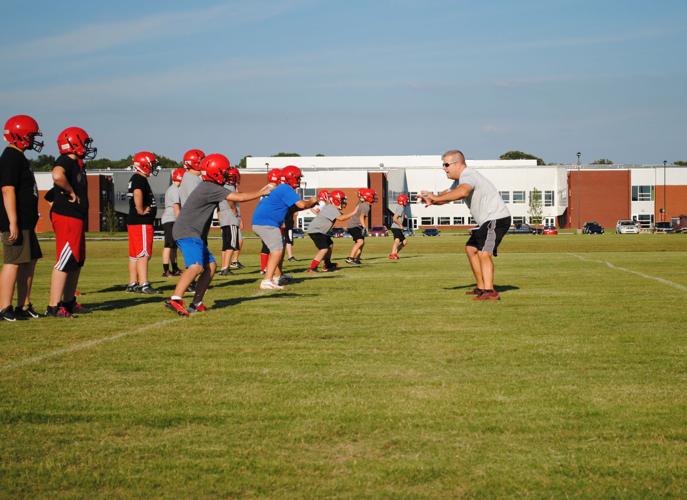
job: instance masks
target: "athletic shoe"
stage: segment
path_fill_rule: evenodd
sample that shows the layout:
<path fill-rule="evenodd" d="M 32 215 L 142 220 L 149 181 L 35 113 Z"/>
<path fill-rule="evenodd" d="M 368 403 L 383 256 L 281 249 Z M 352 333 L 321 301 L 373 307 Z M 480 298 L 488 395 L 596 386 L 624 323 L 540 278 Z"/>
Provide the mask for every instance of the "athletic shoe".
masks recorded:
<path fill-rule="evenodd" d="M 265 290 L 282 290 L 285 288 L 279 284 L 275 284 L 273 281 L 269 280 L 262 280 L 260 285 L 260 289 Z"/>
<path fill-rule="evenodd" d="M 481 294 L 477 295 L 472 299 L 478 301 L 496 300 L 500 300 L 500 295 L 497 291 L 493 290 L 484 290 Z"/>
<path fill-rule="evenodd" d="M 309 268 L 304 272 L 309 273 L 314 273 L 318 272 L 317 268 Z"/>
<path fill-rule="evenodd" d="M 222 269 L 217 273 L 221 276 L 228 276 L 233 274 L 228 267 L 223 269 Z"/>
<path fill-rule="evenodd" d="M 174 273 L 170 271 L 166 271 L 161 274 L 161 275 L 163 278 L 172 277 L 174 276 Z"/>
<path fill-rule="evenodd" d="M 336 263 L 330 263 L 330 265 L 322 268 L 322 272 L 332 272 L 337 270 L 338 266 L 338 264 Z"/>
<path fill-rule="evenodd" d="M 176 277 L 181 276 L 182 272 L 180 269 L 176 269 L 171 272 L 172 276 Z"/>
<path fill-rule="evenodd" d="M 391 260 L 399 260 L 399 258 L 397 254 L 393 254 L 393 253 L 388 256 L 388 258 Z"/>
<path fill-rule="evenodd" d="M 88 308 L 77 302 L 75 302 L 72 308 L 72 314 L 84 314 L 92 312 Z"/>
<path fill-rule="evenodd" d="M 238 261 L 231 263 L 229 267 L 231 268 L 229 269 L 241 269 L 245 267 L 245 266 Z"/>
<path fill-rule="evenodd" d="M 48 306 L 45 315 L 46 317 L 67 318 L 71 318 L 72 314 L 63 306 L 59 305 L 54 307 Z"/>
<path fill-rule="evenodd" d="M 359 262 L 356 261 L 356 259 L 349 257 L 345 259 L 345 262 L 352 265 L 359 265 Z"/>
<path fill-rule="evenodd" d="M 195 285 L 194 283 L 191 283 L 188 287 L 185 293 L 195 293 L 196 290 Z"/>
<path fill-rule="evenodd" d="M 465 292 L 466 295 L 473 295 L 478 296 L 482 294 L 483 290 L 479 288 L 476 287 L 473 289 Z"/>
<path fill-rule="evenodd" d="M 288 260 L 290 262 L 294 262 L 298 260 L 296 258 L 292 256 L 293 257 L 289 257 Z"/>
<path fill-rule="evenodd" d="M 18 308 L 14 310 L 15 316 L 22 316 L 26 319 L 32 319 L 39 318 L 40 314 L 35 311 L 31 303 L 30 303 L 22 308 Z"/>
<path fill-rule="evenodd" d="M 170 298 L 164 302 L 165 307 L 177 313 L 181 316 L 190 316 L 189 311 L 186 310 L 183 300 L 176 300 Z"/>
<path fill-rule="evenodd" d="M 14 322 L 18 319 L 15 314 L 12 305 L 11 305 L 6 308 L 0 311 L 0 320 Z M 21 319 L 25 319 L 27 318 L 23 318 Z"/>
<path fill-rule="evenodd" d="M 207 310 L 206 306 L 204 304 L 196 305 L 192 303 L 189 307 L 188 310 L 189 314 L 199 313 L 202 312 L 206 312 Z"/>
<path fill-rule="evenodd" d="M 146 294 L 157 294 L 158 292 L 159 291 L 152 287 L 150 283 L 145 283 L 138 286 L 136 291 L 139 293 Z"/>
<path fill-rule="evenodd" d="M 125 291 L 127 292 L 134 293 L 138 291 L 138 283 L 133 283 L 135 284 L 130 284 L 126 285 Z"/>

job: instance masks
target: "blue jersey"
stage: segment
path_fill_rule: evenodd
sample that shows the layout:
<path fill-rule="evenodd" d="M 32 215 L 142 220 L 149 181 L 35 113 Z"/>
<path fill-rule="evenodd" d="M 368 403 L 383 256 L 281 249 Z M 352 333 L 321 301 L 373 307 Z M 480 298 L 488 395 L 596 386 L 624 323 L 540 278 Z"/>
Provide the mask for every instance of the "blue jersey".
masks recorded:
<path fill-rule="evenodd" d="M 287 184 L 281 184 L 270 192 L 270 194 L 259 202 L 253 214 L 252 225 L 258 225 L 280 227 L 284 221 L 288 209 L 300 200 L 300 198 L 293 188 Z"/>

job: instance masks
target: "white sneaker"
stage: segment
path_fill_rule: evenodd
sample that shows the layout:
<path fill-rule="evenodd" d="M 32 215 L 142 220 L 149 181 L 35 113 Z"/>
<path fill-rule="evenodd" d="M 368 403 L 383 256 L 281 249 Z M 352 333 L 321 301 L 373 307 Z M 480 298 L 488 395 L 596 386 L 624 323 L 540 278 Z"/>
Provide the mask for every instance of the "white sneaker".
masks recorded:
<path fill-rule="evenodd" d="M 260 289 L 265 290 L 283 290 L 284 288 L 285 287 L 281 286 L 273 281 L 269 280 L 262 280 L 260 285 Z"/>
<path fill-rule="evenodd" d="M 272 282 L 278 285 L 285 285 L 289 283 L 293 279 L 292 276 L 288 275 L 281 275 L 281 276 L 277 278 L 277 277 L 273 278 Z"/>

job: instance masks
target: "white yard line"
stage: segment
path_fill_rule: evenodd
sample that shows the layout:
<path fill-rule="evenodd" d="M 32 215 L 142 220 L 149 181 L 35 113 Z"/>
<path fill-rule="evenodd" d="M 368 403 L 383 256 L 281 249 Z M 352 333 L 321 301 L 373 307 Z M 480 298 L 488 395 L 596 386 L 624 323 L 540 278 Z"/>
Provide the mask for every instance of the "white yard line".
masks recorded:
<path fill-rule="evenodd" d="M 609 268 L 633 274 L 649 280 L 653 280 L 677 289 L 683 291 L 687 292 L 687 286 L 659 277 L 650 275 L 640 272 L 614 265 L 611 262 L 586 258 L 582 256 L 572 253 L 568 253 L 582 261 L 604 264 Z"/>

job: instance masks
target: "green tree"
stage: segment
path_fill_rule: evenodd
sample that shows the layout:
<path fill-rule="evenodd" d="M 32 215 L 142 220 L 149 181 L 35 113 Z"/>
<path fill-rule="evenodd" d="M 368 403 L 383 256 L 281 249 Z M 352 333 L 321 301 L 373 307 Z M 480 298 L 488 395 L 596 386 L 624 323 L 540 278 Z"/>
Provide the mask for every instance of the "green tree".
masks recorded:
<path fill-rule="evenodd" d="M 502 154 L 499 158 L 502 160 L 515 160 L 524 159 L 537 160 L 537 165 L 545 165 L 544 160 L 531 154 L 516 150 L 512 150 Z"/>
<path fill-rule="evenodd" d="M 534 224 L 541 224 L 542 220 L 543 211 L 542 206 L 542 192 L 536 188 L 533 188 L 530 192 L 530 198 L 529 202 L 528 213 L 530 217 L 530 222 Z"/>
<path fill-rule="evenodd" d="M 673 165 L 680 166 L 687 166 L 687 161 L 682 160 L 678 160 L 673 162 Z"/>
<path fill-rule="evenodd" d="M 279 152 L 279 153 L 272 155 L 272 157 L 300 157 L 300 154 L 296 153 Z"/>
<path fill-rule="evenodd" d="M 56 158 L 51 155 L 41 154 L 34 160 L 29 160 L 31 168 L 34 172 L 43 171 L 51 171 L 55 164 Z"/>
<path fill-rule="evenodd" d="M 614 162 L 612 160 L 604 158 L 597 160 L 592 162 L 591 164 L 594 165 L 612 165 Z"/>
<path fill-rule="evenodd" d="M 253 156 L 251 155 L 246 155 L 240 160 L 237 166 L 237 168 L 241 169 L 246 168 L 247 164 L 247 158 L 249 158 Z"/>
<path fill-rule="evenodd" d="M 319 153 L 314 156 L 318 157 L 325 157 L 326 155 Z"/>

